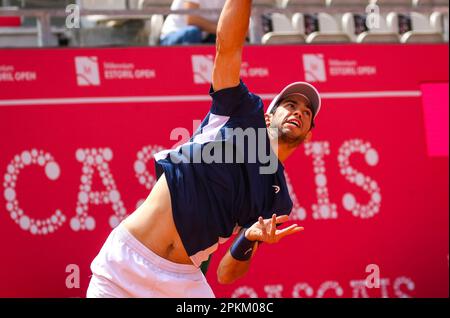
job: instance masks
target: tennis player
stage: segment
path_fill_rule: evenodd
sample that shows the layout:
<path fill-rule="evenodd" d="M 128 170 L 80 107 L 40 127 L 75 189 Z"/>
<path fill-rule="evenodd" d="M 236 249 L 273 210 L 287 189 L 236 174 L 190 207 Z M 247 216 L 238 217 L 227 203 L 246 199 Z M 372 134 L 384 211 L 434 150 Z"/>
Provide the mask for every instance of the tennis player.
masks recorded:
<path fill-rule="evenodd" d="M 276 227 L 287 221 L 293 206 L 285 180 L 283 163 L 302 143 L 310 140 L 315 119 L 320 109 L 320 96 L 314 87 L 307 83 L 299 82 L 290 84 L 274 99 L 265 114 L 261 98 L 251 93 L 240 79 L 241 58 L 249 23 L 252 0 L 227 0 L 219 19 L 216 50 L 211 89 L 212 105 L 204 120 L 189 142 L 174 149 L 161 152 L 155 155 L 156 171 L 159 178 L 145 202 L 132 214 L 113 230 L 91 265 L 92 275 L 87 293 L 89 297 L 215 297 L 200 267 L 219 246 L 233 235 L 237 235 L 230 248 L 221 261 L 217 271 L 218 282 L 225 284 L 231 283 L 247 273 L 252 258 L 261 242 L 274 243 L 287 236 L 300 232 L 303 228 L 295 224 L 282 229 Z"/>

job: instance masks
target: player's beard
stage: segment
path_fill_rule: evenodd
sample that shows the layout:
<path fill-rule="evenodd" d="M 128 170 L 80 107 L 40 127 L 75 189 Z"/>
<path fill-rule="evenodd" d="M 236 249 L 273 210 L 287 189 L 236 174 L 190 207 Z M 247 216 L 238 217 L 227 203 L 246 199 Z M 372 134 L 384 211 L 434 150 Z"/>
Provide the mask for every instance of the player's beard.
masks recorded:
<path fill-rule="evenodd" d="M 279 135 L 279 143 L 288 145 L 290 148 L 294 148 L 298 146 L 304 142 L 306 138 L 306 136 L 302 135 L 291 137 L 289 133 L 283 133 L 283 131 L 281 131 Z"/>
<path fill-rule="evenodd" d="M 277 127 L 271 126 L 271 128 L 276 128 L 276 130 L 278 138 L 278 143 L 286 145 L 290 148 L 294 148 L 298 146 L 304 142 L 306 138 L 307 134 L 301 134 L 297 136 L 293 136 L 293 134 L 289 132 L 283 131 L 282 124 L 281 125 Z"/>

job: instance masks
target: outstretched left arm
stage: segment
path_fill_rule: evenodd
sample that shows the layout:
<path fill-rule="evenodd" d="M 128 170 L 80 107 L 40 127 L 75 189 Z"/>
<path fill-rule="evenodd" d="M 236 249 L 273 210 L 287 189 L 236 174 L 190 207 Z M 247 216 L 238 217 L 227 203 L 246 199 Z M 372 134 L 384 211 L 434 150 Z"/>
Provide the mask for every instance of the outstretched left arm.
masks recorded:
<path fill-rule="evenodd" d="M 230 284 L 247 273 L 250 265 L 251 260 L 257 249 L 259 242 L 276 243 L 286 236 L 302 231 L 304 228 L 294 224 L 284 229 L 280 230 L 276 229 L 276 225 L 287 221 L 289 216 L 285 215 L 278 217 L 274 214 L 271 219 L 264 219 L 260 216 L 258 222 L 254 223 L 250 228 L 241 230 L 245 232 L 245 237 L 247 240 L 255 242 L 254 246 L 252 247 L 250 259 L 244 261 L 238 260 L 232 255 L 230 251 L 239 240 L 240 235 L 239 234 L 233 243 L 232 248 L 230 248 L 222 259 L 217 270 L 218 281 L 222 284 Z"/>

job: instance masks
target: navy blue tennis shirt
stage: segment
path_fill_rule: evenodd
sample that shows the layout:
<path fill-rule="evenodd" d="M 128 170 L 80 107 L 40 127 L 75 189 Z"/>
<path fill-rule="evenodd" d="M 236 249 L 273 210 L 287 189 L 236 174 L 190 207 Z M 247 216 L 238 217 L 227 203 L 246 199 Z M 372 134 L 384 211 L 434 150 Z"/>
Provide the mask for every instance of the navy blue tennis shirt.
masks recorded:
<path fill-rule="evenodd" d="M 289 193 L 285 178 L 283 165 L 278 159 L 271 148 L 264 117 L 264 110 L 261 98 L 249 92 L 242 80 L 238 86 L 214 92 L 211 86 L 210 93 L 212 104 L 210 110 L 200 126 L 189 141 L 175 149 L 163 151 L 155 155 L 156 171 L 158 178 L 164 173 L 170 190 L 173 218 L 178 232 L 189 256 L 196 266 L 200 266 L 218 247 L 218 243 L 223 243 L 243 227 L 249 227 L 257 221 L 259 216 L 266 219 L 271 217 L 273 213 L 280 215 L 289 215 L 293 206 Z M 236 137 L 242 131 L 247 132 L 249 137 L 240 138 Z M 275 162 L 275 169 L 268 169 Z"/>

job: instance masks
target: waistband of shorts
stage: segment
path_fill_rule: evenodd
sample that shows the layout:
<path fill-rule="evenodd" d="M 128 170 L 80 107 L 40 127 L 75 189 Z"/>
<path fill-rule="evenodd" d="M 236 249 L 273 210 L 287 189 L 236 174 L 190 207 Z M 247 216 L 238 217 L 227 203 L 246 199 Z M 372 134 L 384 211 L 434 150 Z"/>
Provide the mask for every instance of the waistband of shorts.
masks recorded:
<path fill-rule="evenodd" d="M 191 274 L 197 274 L 201 273 L 199 268 L 193 265 L 187 264 L 178 264 L 163 258 L 158 255 L 152 251 L 144 245 L 131 234 L 123 225 L 124 224 L 119 224 L 116 228 L 116 234 L 118 239 L 123 241 L 127 243 L 127 245 L 139 254 L 146 260 L 164 270 L 180 273 Z"/>

